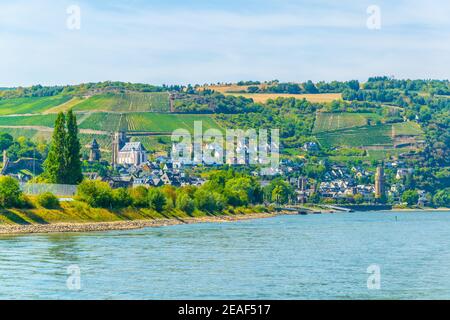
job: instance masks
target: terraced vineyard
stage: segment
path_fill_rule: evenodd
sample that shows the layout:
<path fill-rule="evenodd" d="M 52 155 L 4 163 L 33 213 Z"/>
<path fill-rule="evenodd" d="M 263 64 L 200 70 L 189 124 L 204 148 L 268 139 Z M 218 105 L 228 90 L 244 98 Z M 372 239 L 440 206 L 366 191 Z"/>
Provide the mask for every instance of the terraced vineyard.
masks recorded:
<path fill-rule="evenodd" d="M 333 131 L 342 129 L 355 127 L 366 126 L 369 121 L 374 122 L 381 119 L 380 115 L 373 113 L 317 113 L 316 118 L 315 124 L 313 132 L 316 133 L 322 132 Z"/>
<path fill-rule="evenodd" d="M 34 141 L 42 140 L 46 140 L 47 141 L 51 138 L 52 132 L 50 131 L 42 131 L 34 129 L 26 129 L 18 127 L 19 128 L 2 128 L 4 127 L 0 128 L 0 132 L 9 134 L 14 137 L 25 137 L 30 139 Z"/>
<path fill-rule="evenodd" d="M 389 147 L 393 145 L 392 132 L 392 126 L 389 124 L 382 124 L 384 125 L 371 126 L 367 126 L 355 128 L 342 129 L 337 132 L 321 132 L 316 135 L 322 146 L 329 147 L 335 146 L 340 147 L 346 146 L 349 147 L 380 146 L 384 146 Z"/>
<path fill-rule="evenodd" d="M 120 122 L 122 115 L 117 113 L 93 113 L 85 119 L 79 126 L 80 129 L 89 129 L 103 131 L 113 132 L 118 130 Z"/>
<path fill-rule="evenodd" d="M 0 115 L 25 114 L 40 113 L 44 111 L 69 101 L 73 97 L 65 95 L 57 95 L 59 96 L 45 97 L 32 97 L 20 98 L 8 99 L 0 100 Z"/>
<path fill-rule="evenodd" d="M 419 124 L 415 122 L 411 121 L 407 121 L 409 122 L 405 122 L 397 123 L 393 124 L 393 132 L 394 132 L 396 136 L 406 135 L 407 136 L 422 136 L 423 132 Z"/>
<path fill-rule="evenodd" d="M 0 117 L 0 126 L 38 126 L 53 127 L 56 118 L 56 114 L 51 114 L 47 115 L 41 115 L 19 116 L 6 116 Z"/>
<path fill-rule="evenodd" d="M 173 114 L 143 113 L 132 113 L 126 115 L 129 131 L 161 132 L 170 133 L 179 128 L 186 129 L 193 133 L 194 121 L 202 121 L 203 131 L 211 128 L 220 129 L 220 127 L 210 115 Z"/>
<path fill-rule="evenodd" d="M 147 93 L 134 92 L 130 93 L 106 93 L 93 96 L 82 101 L 74 106 L 74 111 L 103 111 L 126 112 L 167 112 L 170 110 L 169 99 L 169 94 L 165 92 Z"/>

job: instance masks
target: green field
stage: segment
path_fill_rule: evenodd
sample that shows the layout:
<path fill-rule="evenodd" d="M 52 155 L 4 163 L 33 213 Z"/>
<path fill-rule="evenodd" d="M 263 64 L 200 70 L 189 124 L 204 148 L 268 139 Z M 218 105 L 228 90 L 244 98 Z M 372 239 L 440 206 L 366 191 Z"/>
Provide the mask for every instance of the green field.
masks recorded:
<path fill-rule="evenodd" d="M 79 129 L 89 129 L 96 130 L 107 131 L 111 132 L 118 131 L 121 117 L 125 117 L 123 115 L 114 113 L 93 113 L 86 119 L 80 124 Z"/>
<path fill-rule="evenodd" d="M 56 118 L 56 114 L 47 114 L 49 115 L 15 116 L 8 116 L 0 117 L 0 126 L 38 126 L 53 127 Z"/>
<path fill-rule="evenodd" d="M 203 131 L 212 128 L 220 129 L 220 127 L 210 115 L 201 115 L 179 114 L 169 114 L 147 113 L 131 113 L 126 116 L 129 131 L 163 132 L 170 133 L 179 128 L 188 130 L 193 133 L 194 121 L 202 121 Z"/>
<path fill-rule="evenodd" d="M 413 136 L 422 136 L 423 132 L 419 124 L 415 122 L 410 121 L 408 122 L 394 123 L 393 126 L 393 130 L 396 136 L 402 135 Z"/>
<path fill-rule="evenodd" d="M 40 113 L 46 110 L 54 107 L 64 103 L 70 100 L 72 96 L 60 96 L 44 97 L 30 97 L 24 98 L 4 99 L 0 100 L 0 115 L 4 115 L 36 113 Z"/>
<path fill-rule="evenodd" d="M 73 109 L 76 111 L 104 111 L 127 112 L 169 112 L 169 95 L 167 92 L 147 93 L 131 92 L 133 93 L 106 93 L 93 96 L 86 99 L 75 105 Z"/>
<path fill-rule="evenodd" d="M 381 118 L 378 114 L 372 113 L 317 113 L 313 133 L 332 131 L 349 128 L 356 127 L 366 126 L 370 120 L 373 123 L 378 120 L 381 120 Z"/>
<path fill-rule="evenodd" d="M 34 141 L 44 140 L 48 140 L 51 138 L 52 132 L 48 131 L 40 131 L 35 129 L 13 128 L 0 128 L 0 132 L 5 133 L 7 133 L 16 138 L 19 137 L 25 137 L 30 139 Z"/>
<path fill-rule="evenodd" d="M 131 132 L 136 131 L 163 133 L 169 134 L 176 129 L 181 128 L 186 129 L 192 132 L 194 125 L 194 121 L 202 121 L 203 130 L 206 130 L 210 128 L 220 128 L 211 116 L 207 115 L 170 114 L 160 113 L 128 113 L 124 114 L 112 113 L 93 113 L 80 125 L 80 129 L 91 129 L 111 132 L 116 131 L 121 128 Z"/>
<path fill-rule="evenodd" d="M 336 147 L 356 147 L 380 145 L 388 146 L 392 146 L 393 142 L 392 137 L 392 130 L 391 125 L 387 124 L 372 126 L 367 126 L 355 128 L 343 129 L 336 132 L 326 132 L 318 133 L 316 136 L 322 146 L 327 147 L 335 146 Z"/>

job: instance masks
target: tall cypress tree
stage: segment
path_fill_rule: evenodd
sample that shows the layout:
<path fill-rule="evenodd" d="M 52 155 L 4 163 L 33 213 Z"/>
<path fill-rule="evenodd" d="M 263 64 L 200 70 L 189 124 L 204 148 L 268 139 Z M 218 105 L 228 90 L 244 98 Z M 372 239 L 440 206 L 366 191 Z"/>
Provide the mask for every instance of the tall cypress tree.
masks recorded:
<path fill-rule="evenodd" d="M 83 178 L 81 166 L 81 148 L 80 143 L 78 137 L 78 130 L 76 117 L 70 109 L 67 114 L 67 132 L 66 155 L 67 175 L 66 179 L 66 183 L 71 184 L 77 184 L 81 182 Z"/>
<path fill-rule="evenodd" d="M 52 136 L 52 140 L 48 155 L 43 165 L 44 169 L 43 177 L 50 183 L 65 183 L 66 175 L 66 148 L 65 148 L 67 137 L 65 126 L 65 118 L 64 113 L 60 112 L 57 117 L 55 123 L 54 131 Z"/>

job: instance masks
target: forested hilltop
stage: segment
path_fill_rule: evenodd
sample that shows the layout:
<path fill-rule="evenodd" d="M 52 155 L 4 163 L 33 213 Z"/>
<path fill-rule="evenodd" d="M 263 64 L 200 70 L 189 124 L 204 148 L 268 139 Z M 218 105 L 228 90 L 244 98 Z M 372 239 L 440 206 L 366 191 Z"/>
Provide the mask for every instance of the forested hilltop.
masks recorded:
<path fill-rule="evenodd" d="M 414 173 L 404 183 L 415 189 L 423 189 L 435 194 L 440 190 L 448 190 L 450 177 L 450 82 L 446 80 L 403 80 L 382 76 L 373 77 L 362 83 L 356 80 L 324 82 L 283 83 L 277 80 L 267 81 L 241 81 L 237 83 L 224 83 L 193 85 L 164 85 L 160 86 L 119 82 L 107 82 L 48 87 L 39 85 L 25 88 L 1 88 L 0 96 L 0 149 L 5 150 L 12 161 L 28 157 L 46 158 L 48 141 L 58 112 L 72 110 L 77 116 L 84 157 L 88 154 L 84 147 L 94 138 L 98 141 L 105 159 L 110 157 L 111 141 L 110 134 L 118 129 L 145 134 L 139 139 L 154 156 L 167 155 L 170 150 L 170 133 L 177 128 L 192 130 L 194 121 L 202 119 L 204 128 L 279 128 L 283 161 L 294 163 L 298 169 L 293 175 L 305 176 L 318 182 L 323 181 L 332 166 L 336 165 L 373 171 L 381 162 L 398 164 Z M 387 179 L 392 185 L 395 181 L 396 170 L 387 168 Z"/>

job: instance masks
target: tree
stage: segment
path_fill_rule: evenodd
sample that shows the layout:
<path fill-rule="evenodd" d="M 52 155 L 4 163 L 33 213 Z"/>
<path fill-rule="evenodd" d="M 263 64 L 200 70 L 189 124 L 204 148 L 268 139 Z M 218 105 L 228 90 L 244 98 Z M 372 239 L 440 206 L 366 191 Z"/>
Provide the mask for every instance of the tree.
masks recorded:
<path fill-rule="evenodd" d="M 318 93 L 318 90 L 314 84 L 311 80 L 308 80 L 303 86 L 306 92 L 309 93 Z"/>
<path fill-rule="evenodd" d="M 2 151 L 8 149 L 13 143 L 13 138 L 10 134 L 6 133 L 0 133 L 0 151 Z"/>
<path fill-rule="evenodd" d="M 355 203 L 360 204 L 364 202 L 364 198 L 363 195 L 359 194 L 357 194 L 353 196 Z"/>
<path fill-rule="evenodd" d="M 402 201 L 407 203 L 409 206 L 417 204 L 419 197 L 419 196 L 416 190 L 406 190 L 402 195 Z"/>
<path fill-rule="evenodd" d="M 45 192 L 37 196 L 37 203 L 43 207 L 47 209 L 54 209 L 59 208 L 59 200 L 53 193 L 49 192 Z"/>
<path fill-rule="evenodd" d="M 133 188 L 132 188 L 130 192 L 132 200 L 132 204 L 136 207 L 141 208 L 149 206 L 148 201 L 148 190 L 146 187 L 142 186 L 138 186 Z"/>
<path fill-rule="evenodd" d="M 86 180 L 78 185 L 77 192 L 77 199 L 86 203 L 93 207 L 111 208 L 113 201 L 112 190 L 108 183 L 95 180 Z"/>
<path fill-rule="evenodd" d="M 224 209 L 226 202 L 226 200 L 224 196 L 216 192 L 212 192 L 202 187 L 195 192 L 194 197 L 195 206 L 200 210 L 211 213 L 220 211 Z"/>
<path fill-rule="evenodd" d="M 66 179 L 67 172 L 66 161 L 66 148 L 67 136 L 65 128 L 65 118 L 64 113 L 60 112 L 57 117 L 53 134 L 50 149 L 47 158 L 43 164 L 44 170 L 43 176 L 47 182 L 52 183 L 65 183 Z"/>
<path fill-rule="evenodd" d="M 120 188 L 116 189 L 112 189 L 112 203 L 114 208 L 124 208 L 130 206 L 133 202 L 128 189 L 124 188 Z"/>
<path fill-rule="evenodd" d="M 256 203 L 261 201 L 262 195 L 259 185 L 250 177 L 240 177 L 228 180 L 225 185 L 225 194 L 227 198 L 229 204 L 234 206 L 247 205 L 250 203 Z"/>
<path fill-rule="evenodd" d="M 67 124 L 66 163 L 67 174 L 65 182 L 69 184 L 76 184 L 80 183 L 83 179 L 82 171 L 81 166 L 81 154 L 80 152 L 81 148 L 80 143 L 78 137 L 78 130 L 76 117 L 70 109 L 67 114 Z"/>
<path fill-rule="evenodd" d="M 180 193 L 179 193 L 176 199 L 176 207 L 181 210 L 185 212 L 189 215 L 190 215 L 194 212 L 195 208 L 195 206 L 194 201 L 190 198 L 188 194 L 184 192 Z"/>
<path fill-rule="evenodd" d="M 290 199 L 293 195 L 294 191 L 290 184 L 283 180 L 281 178 L 273 180 L 265 189 L 266 196 L 270 198 L 272 202 L 274 202 L 278 204 L 284 204 L 288 203 Z"/>
<path fill-rule="evenodd" d="M 441 207 L 450 207 L 450 188 L 445 188 L 447 189 L 439 190 L 434 196 L 433 201 L 436 206 Z"/>
<path fill-rule="evenodd" d="M 164 194 L 160 189 L 156 188 L 150 188 L 148 191 L 148 199 L 150 208 L 151 208 L 158 212 L 162 212 L 167 202 L 166 198 Z"/>

